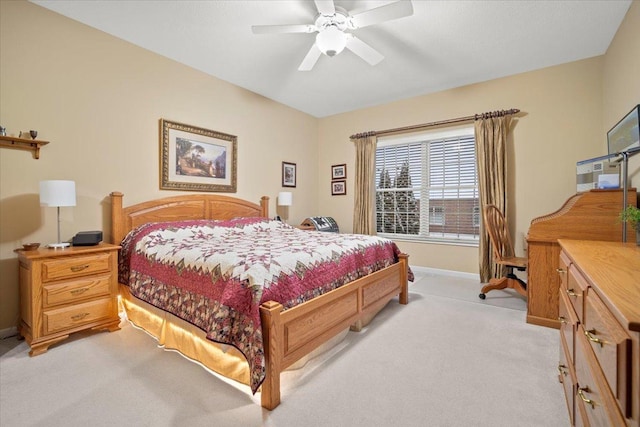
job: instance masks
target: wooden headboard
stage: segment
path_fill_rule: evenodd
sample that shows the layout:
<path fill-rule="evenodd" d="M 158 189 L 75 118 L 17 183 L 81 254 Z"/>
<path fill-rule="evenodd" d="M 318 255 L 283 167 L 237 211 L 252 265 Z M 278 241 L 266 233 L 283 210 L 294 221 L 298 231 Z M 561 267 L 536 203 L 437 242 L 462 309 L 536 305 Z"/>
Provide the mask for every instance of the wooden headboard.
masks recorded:
<path fill-rule="evenodd" d="M 196 194 L 182 195 L 151 200 L 123 208 L 122 201 L 124 194 L 119 192 L 113 192 L 109 195 L 111 199 L 112 225 L 112 243 L 120 244 L 129 231 L 140 225 L 151 222 L 197 219 L 229 219 L 237 217 L 268 217 L 269 196 L 263 196 L 259 205 L 248 201 L 228 196 L 209 194 Z"/>

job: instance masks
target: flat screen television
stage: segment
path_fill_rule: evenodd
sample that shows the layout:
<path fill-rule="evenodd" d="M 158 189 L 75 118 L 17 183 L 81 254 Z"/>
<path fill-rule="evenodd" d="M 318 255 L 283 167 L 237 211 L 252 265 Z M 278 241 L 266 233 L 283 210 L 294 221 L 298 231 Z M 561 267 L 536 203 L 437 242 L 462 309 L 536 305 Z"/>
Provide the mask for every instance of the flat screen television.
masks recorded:
<path fill-rule="evenodd" d="M 607 133 L 608 149 L 608 154 L 614 154 L 623 152 L 640 147 L 640 104 L 637 105 Z"/>

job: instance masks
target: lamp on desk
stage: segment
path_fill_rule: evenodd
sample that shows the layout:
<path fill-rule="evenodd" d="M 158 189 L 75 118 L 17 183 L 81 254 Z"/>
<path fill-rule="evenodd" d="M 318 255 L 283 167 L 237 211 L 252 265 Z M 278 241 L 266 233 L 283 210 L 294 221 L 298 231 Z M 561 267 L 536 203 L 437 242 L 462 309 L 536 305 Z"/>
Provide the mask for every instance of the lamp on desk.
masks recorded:
<path fill-rule="evenodd" d="M 52 207 L 57 207 L 57 227 L 58 239 L 57 243 L 52 243 L 48 245 L 48 247 L 55 248 L 63 248 L 71 245 L 67 242 L 61 242 L 60 231 L 60 207 L 75 206 L 76 202 L 75 181 L 59 180 L 40 181 L 40 202 L 41 206 Z"/>
<path fill-rule="evenodd" d="M 279 191 L 277 203 L 279 207 L 280 206 L 288 207 L 292 205 L 292 193 L 290 192 L 280 192 Z M 286 219 L 284 222 L 286 223 Z"/>

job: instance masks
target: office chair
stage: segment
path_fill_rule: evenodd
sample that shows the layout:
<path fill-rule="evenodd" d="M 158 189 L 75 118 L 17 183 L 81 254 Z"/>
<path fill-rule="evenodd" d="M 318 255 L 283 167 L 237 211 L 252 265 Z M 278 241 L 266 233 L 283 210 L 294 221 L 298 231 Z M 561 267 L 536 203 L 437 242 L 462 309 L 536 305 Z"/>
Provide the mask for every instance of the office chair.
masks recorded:
<path fill-rule="evenodd" d="M 525 271 L 527 267 L 527 258 L 515 256 L 515 251 L 512 242 L 507 224 L 503 215 L 495 205 L 487 205 L 484 209 L 484 223 L 490 238 L 493 250 L 494 258 L 493 262 L 507 267 L 507 275 L 504 277 L 491 279 L 488 284 L 482 287 L 479 299 L 485 299 L 488 292 L 497 289 L 502 289 L 509 288 L 513 289 L 521 295 L 527 298 L 526 283 L 512 273 L 514 268 L 520 271 Z"/>

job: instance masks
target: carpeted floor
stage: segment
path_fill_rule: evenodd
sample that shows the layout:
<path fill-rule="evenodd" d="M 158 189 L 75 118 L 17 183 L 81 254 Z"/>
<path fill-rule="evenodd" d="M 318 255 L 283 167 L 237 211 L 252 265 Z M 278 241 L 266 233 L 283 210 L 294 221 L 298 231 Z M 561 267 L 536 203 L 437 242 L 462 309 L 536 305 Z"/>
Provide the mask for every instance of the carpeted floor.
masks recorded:
<path fill-rule="evenodd" d="M 417 281 L 410 285 L 410 304 L 402 307 L 393 300 L 361 333 L 349 332 L 341 343 L 298 370 L 283 374 L 282 404 L 272 412 L 261 409 L 258 396 L 251 396 L 243 387 L 229 384 L 175 353 L 159 349 L 152 338 L 128 324 L 116 333 L 79 334 L 39 356 L 30 359 L 26 343 L 6 340 L 2 344 L 5 352 L 0 358 L 0 425 L 5 426 L 280 426 L 568 426 L 569 422 L 561 386 L 557 380 L 558 331 L 525 323 L 525 301 L 512 291 L 493 291 L 483 301 L 478 298 L 480 286 L 476 280 L 417 269 Z"/>

